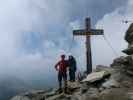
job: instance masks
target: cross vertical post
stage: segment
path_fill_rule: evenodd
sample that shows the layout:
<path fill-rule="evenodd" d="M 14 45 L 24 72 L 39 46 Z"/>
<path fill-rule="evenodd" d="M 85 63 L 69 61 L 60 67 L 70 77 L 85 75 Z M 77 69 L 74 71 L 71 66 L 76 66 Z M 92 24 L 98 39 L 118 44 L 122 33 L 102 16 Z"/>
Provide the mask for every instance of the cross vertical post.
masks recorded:
<path fill-rule="evenodd" d="M 91 40 L 90 35 L 87 35 L 86 38 L 86 60 L 87 64 L 86 62 L 87 66 L 86 64 L 87 68 L 87 74 L 91 73 L 92 71 L 92 60 L 91 47 Z M 86 29 L 84 30 L 89 31 L 90 31 L 91 26 L 91 22 L 90 18 L 86 18 L 85 21 L 85 25 Z"/>

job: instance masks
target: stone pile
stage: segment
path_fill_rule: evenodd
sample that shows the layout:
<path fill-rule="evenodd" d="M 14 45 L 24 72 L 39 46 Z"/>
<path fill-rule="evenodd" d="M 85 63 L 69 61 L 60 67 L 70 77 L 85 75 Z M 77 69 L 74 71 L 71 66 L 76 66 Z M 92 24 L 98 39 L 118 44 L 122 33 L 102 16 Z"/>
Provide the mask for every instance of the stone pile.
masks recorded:
<path fill-rule="evenodd" d="M 58 94 L 57 89 L 55 89 L 48 91 L 47 92 L 42 90 L 38 91 L 34 91 L 28 92 L 24 94 L 17 96 L 14 97 L 10 100 L 133 100 L 133 99 L 131 99 L 133 96 L 133 77 L 129 76 L 125 74 L 121 73 L 121 70 L 118 70 L 112 67 L 98 66 L 98 67 L 93 73 L 88 75 L 86 78 L 81 81 L 71 82 L 68 81 L 68 93 L 59 93 Z"/>

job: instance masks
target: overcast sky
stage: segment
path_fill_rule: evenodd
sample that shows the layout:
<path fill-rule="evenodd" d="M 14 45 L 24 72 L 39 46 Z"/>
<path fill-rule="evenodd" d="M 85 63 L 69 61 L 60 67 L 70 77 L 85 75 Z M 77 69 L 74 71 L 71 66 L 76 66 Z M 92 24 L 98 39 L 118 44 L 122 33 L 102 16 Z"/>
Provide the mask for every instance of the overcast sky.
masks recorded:
<path fill-rule="evenodd" d="M 84 28 L 84 20 L 87 16 L 91 18 L 92 24 L 92 28 L 100 28 L 104 29 L 105 33 L 104 33 L 108 40 L 116 51 L 118 55 L 114 55 L 111 49 L 104 40 L 103 36 L 92 36 L 92 46 L 93 64 L 94 68 L 96 64 L 108 65 L 112 63 L 112 59 L 120 55 L 122 55 L 121 51 L 128 46 L 124 40 L 124 34 L 130 24 L 123 24 L 121 21 L 127 19 L 132 20 L 133 14 L 132 10 L 133 8 L 133 0 L 1 0 L 0 7 L 0 74 L 13 74 L 17 75 L 21 77 L 25 77 L 25 76 L 30 78 L 34 77 L 45 76 L 49 73 L 51 74 L 54 69 L 54 65 L 62 53 L 68 54 L 72 54 L 76 57 L 78 64 L 78 68 L 81 70 L 85 69 L 86 64 L 85 63 L 85 37 L 75 37 L 73 41 L 72 30 L 75 29 Z"/>

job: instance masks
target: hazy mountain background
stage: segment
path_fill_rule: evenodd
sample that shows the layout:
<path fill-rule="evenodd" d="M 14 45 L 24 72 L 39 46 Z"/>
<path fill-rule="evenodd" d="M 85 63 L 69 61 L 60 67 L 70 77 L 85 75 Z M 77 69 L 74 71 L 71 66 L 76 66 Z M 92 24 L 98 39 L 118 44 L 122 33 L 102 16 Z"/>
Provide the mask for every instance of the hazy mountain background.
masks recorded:
<path fill-rule="evenodd" d="M 3 78 L 0 78 L 0 100 L 8 100 L 13 96 L 17 94 L 19 94 L 27 91 L 31 89 L 32 87 L 26 83 L 22 80 L 15 77 L 7 77 L 7 76 Z"/>
<path fill-rule="evenodd" d="M 18 94 L 20 94 L 33 90 L 39 89 L 40 90 L 44 90 L 42 89 L 46 90 L 51 88 L 57 86 L 56 82 L 53 80 L 49 81 L 51 80 L 41 79 L 24 80 L 19 78 L 18 78 L 14 76 L 5 76 L 4 78 L 0 78 L 0 100 L 8 100 L 12 97 Z"/>
<path fill-rule="evenodd" d="M 78 71 L 84 71 L 86 66 L 85 61 L 86 61 L 85 52 L 85 37 L 75 37 L 73 41 L 72 30 L 75 29 L 84 28 L 84 20 L 86 16 L 91 17 L 92 21 L 92 28 L 103 28 L 106 36 L 113 47 L 116 51 L 117 55 L 115 55 L 108 45 L 104 40 L 103 36 L 92 36 L 92 46 L 93 64 L 94 68 L 97 64 L 109 65 L 113 59 L 123 54 L 121 52 L 122 49 L 126 48 L 127 45 L 123 38 L 124 34 L 130 23 L 124 25 L 121 21 L 126 19 L 133 20 L 133 11 L 132 13 L 133 5 L 133 0 L 0 0 L 0 47 L 0 93 L 0 97 L 8 97 L 8 94 L 13 95 L 19 92 L 27 89 L 36 88 L 40 88 L 44 89 L 57 85 L 57 80 L 56 76 L 57 74 L 54 68 L 54 64 L 59 60 L 60 54 L 64 53 L 68 55 L 72 54 L 77 58 Z M 5 99 L 0 99 L 1 100 Z"/>

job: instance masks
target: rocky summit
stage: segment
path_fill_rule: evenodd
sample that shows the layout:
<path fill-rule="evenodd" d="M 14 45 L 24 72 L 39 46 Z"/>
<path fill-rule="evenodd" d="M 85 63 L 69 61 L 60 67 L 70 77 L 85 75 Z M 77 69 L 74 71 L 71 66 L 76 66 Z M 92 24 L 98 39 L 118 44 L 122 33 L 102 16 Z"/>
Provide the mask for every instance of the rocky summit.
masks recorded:
<path fill-rule="evenodd" d="M 28 92 L 14 97 L 10 100 L 133 100 L 133 24 L 131 24 L 125 35 L 125 39 L 128 43 L 129 44 L 127 49 L 123 50 L 124 53 L 128 55 L 126 56 L 122 56 L 118 58 L 114 59 L 113 63 L 109 66 L 106 66 L 98 65 L 94 71 L 83 79 L 84 80 L 73 82 L 69 82 L 68 80 L 68 86 L 67 93 L 58 93 L 57 89 L 52 89 L 47 91 L 39 90 Z"/>

